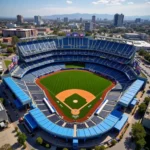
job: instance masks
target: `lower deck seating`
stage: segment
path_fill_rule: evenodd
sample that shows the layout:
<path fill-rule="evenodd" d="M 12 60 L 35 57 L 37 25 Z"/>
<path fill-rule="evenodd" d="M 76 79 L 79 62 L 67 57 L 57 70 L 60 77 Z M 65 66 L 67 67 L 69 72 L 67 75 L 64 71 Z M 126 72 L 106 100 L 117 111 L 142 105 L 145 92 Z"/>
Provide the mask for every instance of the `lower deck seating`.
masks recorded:
<path fill-rule="evenodd" d="M 65 123 L 64 122 L 63 120 L 59 120 L 57 123 L 57 125 L 61 126 Z"/>
<path fill-rule="evenodd" d="M 111 111 L 106 111 L 102 110 L 99 115 L 101 118 L 106 118 L 110 112 Z"/>
<path fill-rule="evenodd" d="M 103 120 L 97 116 L 94 116 L 90 119 L 96 124 L 98 124 Z"/>
<path fill-rule="evenodd" d="M 89 121 L 86 121 L 86 124 L 89 126 L 87 127 L 91 127 L 95 125 L 91 120 L 87 120 Z"/>
<path fill-rule="evenodd" d="M 60 117 L 59 119 L 58 115 L 54 114 L 54 115 L 49 117 L 48 119 L 51 121 L 55 123 L 56 122 L 60 120 Z"/>
<path fill-rule="evenodd" d="M 65 127 L 68 128 L 74 128 L 74 124 L 70 123 L 66 123 Z"/>
<path fill-rule="evenodd" d="M 77 124 L 77 129 L 81 129 L 86 128 L 86 127 L 85 123 L 81 123 L 83 124 Z"/>

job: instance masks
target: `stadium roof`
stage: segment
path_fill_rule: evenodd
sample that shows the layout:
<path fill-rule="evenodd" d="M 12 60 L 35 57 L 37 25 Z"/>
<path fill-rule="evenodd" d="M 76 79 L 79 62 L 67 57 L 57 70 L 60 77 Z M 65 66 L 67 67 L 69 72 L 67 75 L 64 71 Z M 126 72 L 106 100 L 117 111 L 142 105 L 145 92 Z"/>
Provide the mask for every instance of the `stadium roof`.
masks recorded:
<path fill-rule="evenodd" d="M 21 102 L 17 99 L 18 100 L 15 100 L 13 101 L 17 109 L 21 109 L 23 106 Z"/>
<path fill-rule="evenodd" d="M 83 129 L 78 129 L 77 132 L 77 137 L 80 138 L 89 137 L 101 135 L 109 131 L 110 130 L 111 130 L 121 117 L 122 115 L 122 113 L 116 110 L 113 111 L 100 123 L 92 127 Z"/>
<path fill-rule="evenodd" d="M 72 138 L 73 136 L 73 132 L 74 130 L 69 128 L 65 128 L 57 125 L 52 122 L 43 114 L 39 108 L 36 108 L 28 112 L 30 113 L 30 114 L 34 119 L 39 126 L 44 130 L 54 135 L 68 138 Z"/>
<path fill-rule="evenodd" d="M 126 91 L 120 99 L 119 103 L 123 106 L 128 107 L 131 102 L 141 88 L 143 86 L 144 82 L 145 81 L 140 80 L 136 80 Z"/>
<path fill-rule="evenodd" d="M 74 129 L 62 127 L 52 122 L 43 114 L 39 108 L 35 108 L 35 109 L 29 111 L 29 113 L 40 127 L 44 130 L 51 134 L 55 135 L 56 136 L 68 138 L 88 138 L 95 137 L 99 135 L 101 135 L 112 129 L 122 116 L 122 112 L 120 112 L 116 110 L 112 111 L 102 122 L 92 127 L 88 128 L 79 129 L 75 132 L 77 132 L 77 135 L 74 136 Z"/>
<path fill-rule="evenodd" d="M 24 116 L 24 118 L 32 130 L 34 130 L 38 125 L 37 124 L 33 119 L 30 114 L 28 114 Z"/>
<path fill-rule="evenodd" d="M 127 44 L 132 44 L 136 47 L 141 47 L 150 48 L 150 43 L 149 43 L 145 41 L 136 41 L 138 40 L 131 42 L 128 41 Z"/>
<path fill-rule="evenodd" d="M 123 114 L 121 119 L 118 121 L 114 127 L 116 129 L 120 131 L 123 127 L 127 121 L 128 120 L 128 116 L 125 114 Z"/>
<path fill-rule="evenodd" d="M 132 106 L 135 106 L 137 103 L 138 99 L 134 98 L 131 103 Z"/>
<path fill-rule="evenodd" d="M 7 85 L 15 95 L 21 103 L 23 105 L 25 105 L 31 103 L 31 98 L 19 87 L 11 77 L 7 77 L 3 79 Z"/>

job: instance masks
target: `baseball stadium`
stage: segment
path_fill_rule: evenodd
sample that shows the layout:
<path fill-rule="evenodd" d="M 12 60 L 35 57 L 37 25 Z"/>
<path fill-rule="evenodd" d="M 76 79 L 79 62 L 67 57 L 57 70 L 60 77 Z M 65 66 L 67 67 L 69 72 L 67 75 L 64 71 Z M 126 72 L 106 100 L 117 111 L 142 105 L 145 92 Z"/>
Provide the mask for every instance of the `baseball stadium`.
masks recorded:
<path fill-rule="evenodd" d="M 24 115 L 24 123 L 31 132 L 40 132 L 42 138 L 46 140 L 50 140 L 52 144 L 58 147 L 66 147 L 74 149 L 83 148 L 91 148 L 98 144 L 103 143 L 105 137 L 111 134 L 118 135 L 128 120 L 128 115 L 124 111 L 125 109 L 134 107 L 137 103 L 136 94 L 144 87 L 145 82 L 139 75 L 140 71 L 134 59 L 136 51 L 135 47 L 125 41 L 104 38 L 94 39 L 90 37 L 85 37 L 75 33 L 63 37 L 49 36 L 44 37 L 21 39 L 17 45 L 18 61 L 10 70 L 10 75 L 6 77 L 3 77 L 3 87 L 11 92 L 14 98 L 14 104 L 18 110 L 28 110 Z"/>

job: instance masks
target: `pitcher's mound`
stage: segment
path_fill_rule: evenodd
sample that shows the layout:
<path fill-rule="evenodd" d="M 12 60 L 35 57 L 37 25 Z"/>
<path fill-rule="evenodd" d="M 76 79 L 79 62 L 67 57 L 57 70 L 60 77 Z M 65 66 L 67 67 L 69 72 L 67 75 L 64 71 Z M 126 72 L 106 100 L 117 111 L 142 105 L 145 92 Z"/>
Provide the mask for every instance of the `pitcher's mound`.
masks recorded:
<path fill-rule="evenodd" d="M 78 100 L 73 100 L 73 103 L 78 103 Z"/>

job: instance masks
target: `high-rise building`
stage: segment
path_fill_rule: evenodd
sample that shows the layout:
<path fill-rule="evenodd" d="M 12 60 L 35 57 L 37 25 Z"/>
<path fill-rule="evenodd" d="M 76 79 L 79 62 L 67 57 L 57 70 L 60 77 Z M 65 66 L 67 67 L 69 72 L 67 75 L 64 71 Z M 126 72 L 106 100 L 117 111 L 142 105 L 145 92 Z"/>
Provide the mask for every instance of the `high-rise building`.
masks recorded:
<path fill-rule="evenodd" d="M 135 21 L 135 23 L 141 23 L 141 18 L 136 18 Z"/>
<path fill-rule="evenodd" d="M 34 21 L 36 25 L 42 25 L 43 23 L 41 16 L 34 16 Z"/>
<path fill-rule="evenodd" d="M 119 27 L 123 26 L 124 16 L 123 14 L 115 14 L 114 17 L 114 26 Z"/>
<path fill-rule="evenodd" d="M 93 30 L 93 22 L 85 22 L 85 31 L 88 32 Z"/>
<path fill-rule="evenodd" d="M 65 23 L 68 23 L 69 20 L 68 17 L 65 17 L 64 20 Z"/>
<path fill-rule="evenodd" d="M 92 19 L 93 27 L 95 30 L 96 22 L 96 16 L 92 16 Z"/>
<path fill-rule="evenodd" d="M 95 23 L 96 21 L 96 16 L 92 16 L 92 22 Z"/>
<path fill-rule="evenodd" d="M 17 15 L 17 22 L 18 24 L 22 24 L 24 21 L 23 16 L 19 15 Z"/>
<path fill-rule="evenodd" d="M 59 18 L 57 18 L 57 22 L 61 22 L 61 19 Z"/>
<path fill-rule="evenodd" d="M 83 19 L 81 17 L 80 19 L 80 23 L 82 23 Z"/>

